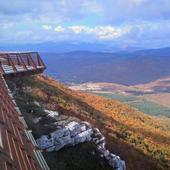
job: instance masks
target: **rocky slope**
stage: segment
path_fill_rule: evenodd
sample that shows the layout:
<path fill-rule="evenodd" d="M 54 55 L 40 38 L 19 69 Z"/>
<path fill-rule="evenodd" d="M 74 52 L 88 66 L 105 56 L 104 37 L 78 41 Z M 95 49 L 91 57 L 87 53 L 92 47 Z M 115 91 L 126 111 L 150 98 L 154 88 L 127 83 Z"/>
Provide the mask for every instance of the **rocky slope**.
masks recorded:
<path fill-rule="evenodd" d="M 43 109 L 58 111 L 60 115 L 71 117 L 84 121 L 90 122 L 92 126 L 98 128 L 106 138 L 107 147 L 112 152 L 120 156 L 124 160 L 126 161 L 127 170 L 156 170 L 160 169 L 165 170 L 170 168 L 170 132 L 165 127 L 161 125 L 159 121 L 122 103 L 87 93 L 80 92 L 71 90 L 62 84 L 48 77 L 43 75 L 18 81 L 14 84 L 9 83 L 13 90 L 17 102 L 23 112 L 28 124 L 32 129 L 35 137 L 38 138 L 43 134 L 48 134 L 55 129 L 49 125 L 53 120 L 46 116 Z M 104 163 L 99 156 L 92 157 L 91 153 L 95 152 L 93 145 L 86 144 L 86 145 L 75 147 L 76 152 L 74 156 L 69 157 L 68 153 L 74 153 L 73 148 L 69 148 L 57 153 L 53 153 L 49 154 L 45 153 L 44 154 L 51 168 L 54 169 L 58 164 L 59 169 L 109 169 L 105 161 Z M 43 117 L 37 124 L 33 123 L 33 119 L 39 116 Z M 39 103 L 41 106 L 36 106 L 35 101 Z M 81 164 L 84 159 L 87 164 Z M 81 156 L 81 161 L 77 156 Z"/>

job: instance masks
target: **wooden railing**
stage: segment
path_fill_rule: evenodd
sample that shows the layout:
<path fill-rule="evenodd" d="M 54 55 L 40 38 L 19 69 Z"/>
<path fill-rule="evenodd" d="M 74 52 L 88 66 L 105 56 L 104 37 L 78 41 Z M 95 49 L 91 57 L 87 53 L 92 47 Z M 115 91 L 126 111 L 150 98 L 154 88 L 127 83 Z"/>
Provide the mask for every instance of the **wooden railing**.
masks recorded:
<path fill-rule="evenodd" d="M 13 73 L 29 71 L 34 70 L 42 70 L 46 68 L 46 67 L 42 60 L 40 56 L 37 52 L 29 52 L 25 53 L 0 53 L 0 73 L 3 74 L 13 74 Z"/>

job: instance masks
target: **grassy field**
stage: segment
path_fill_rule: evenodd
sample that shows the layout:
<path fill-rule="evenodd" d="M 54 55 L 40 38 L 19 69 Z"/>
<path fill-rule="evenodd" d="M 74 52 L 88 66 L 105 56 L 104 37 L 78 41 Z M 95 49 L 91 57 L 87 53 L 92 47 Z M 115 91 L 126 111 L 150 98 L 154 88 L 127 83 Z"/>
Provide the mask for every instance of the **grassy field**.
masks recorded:
<path fill-rule="evenodd" d="M 128 104 L 133 107 L 134 107 L 143 112 L 150 115 L 159 116 L 165 116 L 170 118 L 170 108 L 163 106 L 153 102 L 148 101 L 145 99 L 144 98 L 131 95 L 126 95 L 116 94 L 112 93 L 112 94 L 105 93 L 99 94 L 98 92 L 98 96 L 99 95 L 109 98 L 121 101 L 122 102 L 124 102 Z"/>

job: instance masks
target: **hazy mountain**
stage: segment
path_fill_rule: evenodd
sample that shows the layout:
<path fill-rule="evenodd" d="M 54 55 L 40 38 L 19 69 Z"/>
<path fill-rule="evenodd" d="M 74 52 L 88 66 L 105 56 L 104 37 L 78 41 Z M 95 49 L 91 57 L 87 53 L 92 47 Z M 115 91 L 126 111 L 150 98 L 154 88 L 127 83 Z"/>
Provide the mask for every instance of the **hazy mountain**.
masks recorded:
<path fill-rule="evenodd" d="M 111 82 L 123 84 L 130 85 L 145 83 L 170 75 L 170 48 L 165 48 L 161 49 L 143 50 L 132 52 L 106 53 L 102 52 L 93 52 L 81 51 L 65 53 L 42 53 L 44 60 L 48 67 L 47 73 L 60 80 L 64 82 L 69 82 L 79 83 L 92 81 L 93 82 Z"/>
<path fill-rule="evenodd" d="M 94 51 L 107 52 L 126 51 L 133 51 L 137 50 L 142 49 L 142 48 L 134 46 L 124 46 L 119 44 L 103 43 L 77 43 L 70 41 L 71 42 L 66 42 L 62 41 L 64 42 L 48 42 L 29 44 L 30 43 L 22 44 L 0 44 L 0 51 L 31 51 L 48 52 L 52 52 L 57 53 L 61 52 L 80 51 L 87 51 L 96 52 Z"/>

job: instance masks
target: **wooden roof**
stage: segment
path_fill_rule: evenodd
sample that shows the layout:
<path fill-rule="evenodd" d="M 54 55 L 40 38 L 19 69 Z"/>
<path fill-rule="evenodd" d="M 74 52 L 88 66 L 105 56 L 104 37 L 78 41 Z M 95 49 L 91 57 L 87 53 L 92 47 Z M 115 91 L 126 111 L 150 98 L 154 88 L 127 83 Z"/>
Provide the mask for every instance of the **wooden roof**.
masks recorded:
<path fill-rule="evenodd" d="M 26 123 L 25 123 L 21 113 L 15 102 L 3 76 L 6 73 L 0 72 L 0 169 L 3 170 L 32 170 L 49 169 L 45 161 L 42 156 L 40 151 L 36 151 L 35 141 L 32 143 L 30 139 L 28 139 L 27 128 Z"/>

